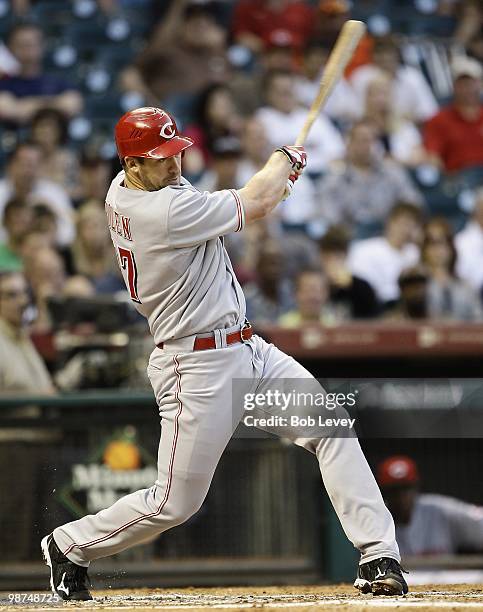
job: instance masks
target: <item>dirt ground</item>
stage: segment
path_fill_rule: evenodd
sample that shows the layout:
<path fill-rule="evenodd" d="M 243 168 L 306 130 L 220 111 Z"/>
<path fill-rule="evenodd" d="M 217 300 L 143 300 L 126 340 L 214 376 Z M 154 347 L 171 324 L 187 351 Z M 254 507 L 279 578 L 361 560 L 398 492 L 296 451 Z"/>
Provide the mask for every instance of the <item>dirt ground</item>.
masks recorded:
<path fill-rule="evenodd" d="M 37 593 L 41 601 L 36 602 L 34 594 L 23 593 L 9 594 L 0 592 L 0 610 L 58 610 L 60 606 L 67 608 L 80 608 L 86 610 L 127 610 L 184 609 L 192 611 L 204 611 L 210 608 L 246 611 L 248 609 L 266 609 L 272 612 L 279 610 L 285 612 L 311 612 L 316 609 L 321 610 L 336 610 L 340 612 L 365 612 L 375 609 L 393 610 L 416 609 L 420 612 L 440 610 L 455 610 L 459 611 L 483 609 L 483 585 L 428 585 L 412 588 L 410 594 L 404 597 L 378 597 L 359 595 L 351 585 L 333 585 L 327 586 L 202 588 L 167 589 L 142 589 L 107 591 L 94 591 L 94 601 L 77 603 L 71 602 L 64 604 L 53 602 L 51 597 L 46 593 Z M 17 603 L 11 601 L 16 594 Z"/>

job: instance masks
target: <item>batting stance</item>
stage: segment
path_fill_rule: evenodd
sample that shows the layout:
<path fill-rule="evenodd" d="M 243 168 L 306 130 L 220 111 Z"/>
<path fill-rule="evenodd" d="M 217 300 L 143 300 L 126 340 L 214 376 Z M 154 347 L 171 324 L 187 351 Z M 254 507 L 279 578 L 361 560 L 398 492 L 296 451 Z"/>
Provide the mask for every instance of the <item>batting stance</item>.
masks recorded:
<path fill-rule="evenodd" d="M 112 182 L 106 198 L 107 218 L 115 251 L 129 292 L 139 312 L 147 318 L 156 346 L 149 359 L 148 374 L 157 400 L 162 423 L 158 460 L 158 478 L 151 488 L 129 494 L 98 513 L 58 527 L 41 541 L 42 552 L 51 571 L 51 589 L 64 599 L 90 600 L 87 572 L 90 562 L 153 539 L 159 534 L 187 520 L 200 508 L 208 491 L 217 464 L 244 411 L 242 397 L 232 397 L 232 379 L 246 380 L 245 393 L 256 392 L 272 379 L 314 379 L 299 363 L 256 335 L 245 320 L 245 301 L 221 237 L 265 216 L 288 194 L 307 163 L 303 147 L 285 146 L 276 150 L 261 170 L 240 190 L 224 190 L 211 193 L 199 191 L 181 176 L 181 154 L 193 141 L 179 134 L 175 122 L 167 112 L 157 108 L 141 108 L 125 114 L 116 125 L 116 142 L 123 169 Z M 401 571 L 393 521 L 355 436 L 307 437 L 307 433 L 292 427 L 283 434 L 316 455 L 326 489 L 347 536 L 362 553 L 355 587 L 376 594 L 404 594 L 408 590 Z"/>

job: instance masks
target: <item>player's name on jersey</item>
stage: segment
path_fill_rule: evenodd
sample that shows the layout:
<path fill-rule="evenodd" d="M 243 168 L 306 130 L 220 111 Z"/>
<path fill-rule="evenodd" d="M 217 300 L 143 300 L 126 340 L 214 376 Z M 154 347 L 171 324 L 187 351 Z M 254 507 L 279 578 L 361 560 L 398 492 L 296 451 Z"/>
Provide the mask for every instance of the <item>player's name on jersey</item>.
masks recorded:
<path fill-rule="evenodd" d="M 129 241 L 132 241 L 131 224 L 130 218 L 115 211 L 111 205 L 106 202 L 105 207 L 109 228 L 120 236 L 124 238 Z"/>

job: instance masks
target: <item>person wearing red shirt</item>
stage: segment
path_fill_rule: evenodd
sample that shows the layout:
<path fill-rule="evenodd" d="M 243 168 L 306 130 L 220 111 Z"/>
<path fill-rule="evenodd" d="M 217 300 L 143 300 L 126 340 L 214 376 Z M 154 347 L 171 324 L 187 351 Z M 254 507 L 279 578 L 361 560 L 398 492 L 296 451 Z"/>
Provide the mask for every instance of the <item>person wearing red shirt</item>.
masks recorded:
<path fill-rule="evenodd" d="M 270 42 L 275 32 L 285 32 L 290 35 L 294 46 L 297 50 L 302 49 L 311 36 L 313 31 L 315 20 L 315 10 L 303 0 L 241 0 L 235 9 L 232 26 L 234 40 L 238 43 L 246 46 L 256 53 L 261 52 Z"/>
<path fill-rule="evenodd" d="M 481 101 L 483 69 L 478 61 L 467 57 L 460 57 L 453 64 L 454 96 L 452 104 L 444 108 L 426 123 L 424 130 L 424 145 L 431 161 L 442 167 L 447 172 L 454 172 L 477 166 L 483 166 L 483 105 Z"/>

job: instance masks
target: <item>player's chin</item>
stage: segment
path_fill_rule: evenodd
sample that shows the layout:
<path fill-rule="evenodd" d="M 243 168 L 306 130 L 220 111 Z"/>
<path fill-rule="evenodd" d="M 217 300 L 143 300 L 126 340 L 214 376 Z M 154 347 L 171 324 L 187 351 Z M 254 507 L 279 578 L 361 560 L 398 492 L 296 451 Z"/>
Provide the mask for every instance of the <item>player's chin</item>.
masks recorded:
<path fill-rule="evenodd" d="M 178 176 L 170 179 L 166 180 L 160 188 L 168 186 L 179 186 L 180 184 L 180 177 Z"/>

